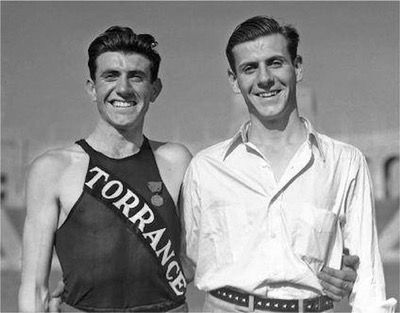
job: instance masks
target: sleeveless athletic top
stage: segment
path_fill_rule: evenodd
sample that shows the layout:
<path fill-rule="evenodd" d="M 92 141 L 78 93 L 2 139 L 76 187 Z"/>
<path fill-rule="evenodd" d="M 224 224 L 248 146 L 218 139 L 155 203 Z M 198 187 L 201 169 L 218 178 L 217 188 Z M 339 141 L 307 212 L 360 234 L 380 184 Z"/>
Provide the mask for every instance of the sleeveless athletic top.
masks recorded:
<path fill-rule="evenodd" d="M 170 247 L 179 257 L 180 243 L 180 225 L 174 202 L 161 179 L 154 155 L 147 138 L 144 139 L 141 149 L 137 154 L 121 159 L 110 158 L 90 147 L 85 140 L 76 141 L 90 157 L 89 165 L 82 194 L 73 207 L 63 225 L 56 231 L 55 248 L 62 268 L 65 287 L 63 297 L 66 303 L 80 310 L 97 312 L 114 311 L 127 312 L 142 311 L 168 311 L 185 303 L 185 291 L 177 295 L 169 285 L 161 266 L 150 247 L 137 236 L 139 231 L 130 229 L 128 218 L 130 213 L 126 217 L 121 214 L 123 207 L 116 205 L 127 198 L 126 186 L 139 197 L 161 218 L 170 239 Z M 179 260 L 168 267 L 168 277 L 177 272 Z M 159 241 L 159 231 L 147 236 L 153 239 L 154 248 Z M 97 192 L 104 197 L 96 196 L 95 187 L 103 183 L 103 189 Z M 145 214 L 139 214 L 137 220 L 147 222 Z M 172 255 L 163 256 L 163 264 Z M 157 254 L 161 254 L 169 249 L 164 249 Z M 114 197 L 110 203 L 106 200 Z"/>

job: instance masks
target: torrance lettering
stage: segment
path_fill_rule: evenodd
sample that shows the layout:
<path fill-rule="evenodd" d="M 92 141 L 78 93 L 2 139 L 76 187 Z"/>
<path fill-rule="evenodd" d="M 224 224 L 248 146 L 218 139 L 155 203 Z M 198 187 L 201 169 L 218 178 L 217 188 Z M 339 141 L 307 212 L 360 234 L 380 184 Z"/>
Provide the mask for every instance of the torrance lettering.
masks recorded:
<path fill-rule="evenodd" d="M 171 245 L 171 241 L 169 240 L 167 244 L 161 249 L 157 251 L 156 250 L 156 255 L 159 256 L 160 256 L 161 252 L 163 254 L 161 263 L 163 266 L 168 262 L 171 257 L 175 256 L 175 254 L 173 250 L 170 255 L 169 253 L 168 255 Z"/>
<path fill-rule="evenodd" d="M 111 199 L 119 197 L 123 191 L 123 186 L 121 182 L 114 180 L 109 182 L 103 187 L 102 192 L 102 196 L 107 199 Z M 110 195 L 107 195 L 107 193 L 114 185 L 118 185 L 117 189 Z"/>
<path fill-rule="evenodd" d="M 138 227 L 142 232 L 143 234 L 145 224 L 149 224 L 153 222 L 154 221 L 154 217 L 153 213 L 149 207 L 145 204 L 144 204 L 141 210 L 134 215 L 130 218 L 128 219 L 133 223 L 137 223 L 135 222 L 139 221 L 139 225 Z M 143 217 L 147 214 L 147 218 Z"/>
<path fill-rule="evenodd" d="M 177 268 L 177 274 L 179 271 L 179 266 L 177 262 L 176 261 L 172 261 L 168 266 L 168 271 L 167 269 L 166 277 L 170 280 L 174 277 L 170 276 L 170 273 L 174 266 L 175 267 Z"/>
<path fill-rule="evenodd" d="M 109 174 L 108 174 L 99 168 L 97 167 L 93 167 L 95 168 L 90 169 L 90 172 L 92 172 L 96 171 L 97 173 L 90 181 L 85 183 L 86 185 L 92 189 L 94 184 L 98 181 L 100 177 L 104 176 L 106 181 L 108 180 Z"/>
<path fill-rule="evenodd" d="M 178 276 L 171 282 L 169 282 L 170 285 L 175 292 L 177 294 L 181 294 L 183 293 L 182 290 L 185 290 L 186 286 L 187 285 L 186 280 L 181 270 L 178 274 Z"/>
<path fill-rule="evenodd" d="M 165 228 L 163 228 L 158 230 L 146 233 L 143 233 L 143 236 L 146 238 L 150 238 L 152 242 L 151 245 L 151 246 L 155 252 L 156 248 L 156 247 L 162 236 L 165 230 Z"/>
<path fill-rule="evenodd" d="M 125 195 L 119 200 L 112 204 L 120 210 L 123 210 L 123 214 L 126 216 L 130 217 L 129 214 L 130 209 L 133 208 L 137 207 L 139 203 L 139 199 L 133 192 L 128 189 Z M 130 204 L 129 201 L 132 200 L 132 201 Z"/>
<path fill-rule="evenodd" d="M 171 246 L 171 241 L 165 235 L 166 231 L 165 227 L 154 229 L 157 225 L 157 221 L 151 208 L 145 202 L 141 201 L 138 195 L 124 185 L 121 181 L 114 179 L 109 180 L 110 176 L 108 173 L 96 166 L 88 171 L 95 174 L 89 181 L 85 182 L 86 186 L 95 191 L 96 194 L 104 199 L 121 212 L 132 224 L 136 225 L 144 239 L 148 242 L 157 259 L 164 270 L 165 276 L 172 290 L 178 295 L 184 294 L 187 284 L 176 255 Z M 161 248 L 157 251 L 157 246 L 167 239 L 167 243 L 161 244 Z M 117 201 L 111 202 L 108 200 L 115 200 Z"/>

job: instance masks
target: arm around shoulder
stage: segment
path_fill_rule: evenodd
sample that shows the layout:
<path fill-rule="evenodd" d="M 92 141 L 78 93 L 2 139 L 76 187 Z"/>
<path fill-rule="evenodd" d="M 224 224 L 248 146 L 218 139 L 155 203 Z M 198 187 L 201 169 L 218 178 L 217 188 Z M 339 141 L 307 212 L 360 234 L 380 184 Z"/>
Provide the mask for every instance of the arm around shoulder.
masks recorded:
<path fill-rule="evenodd" d="M 19 312 L 44 312 L 48 310 L 49 293 L 48 288 L 48 282 L 51 266 L 53 247 L 54 235 L 57 228 L 59 212 L 57 185 L 65 163 L 63 153 L 53 152 L 48 152 L 35 160 L 32 164 L 29 171 L 26 184 L 26 214 L 23 237 L 22 269 L 21 284 L 19 292 Z"/>

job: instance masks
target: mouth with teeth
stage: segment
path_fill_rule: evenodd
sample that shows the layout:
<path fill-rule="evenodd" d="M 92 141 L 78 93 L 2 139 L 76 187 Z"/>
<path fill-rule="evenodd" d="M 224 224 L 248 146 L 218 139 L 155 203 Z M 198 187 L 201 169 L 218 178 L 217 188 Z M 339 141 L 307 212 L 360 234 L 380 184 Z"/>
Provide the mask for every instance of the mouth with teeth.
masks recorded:
<path fill-rule="evenodd" d="M 262 92 L 255 94 L 259 97 L 264 98 L 271 98 L 277 96 L 280 92 L 282 90 L 276 90 L 272 91 L 266 92 Z"/>
<path fill-rule="evenodd" d="M 115 100 L 110 103 L 115 107 L 120 108 L 127 108 L 135 106 L 138 103 L 134 101 L 125 101 Z"/>

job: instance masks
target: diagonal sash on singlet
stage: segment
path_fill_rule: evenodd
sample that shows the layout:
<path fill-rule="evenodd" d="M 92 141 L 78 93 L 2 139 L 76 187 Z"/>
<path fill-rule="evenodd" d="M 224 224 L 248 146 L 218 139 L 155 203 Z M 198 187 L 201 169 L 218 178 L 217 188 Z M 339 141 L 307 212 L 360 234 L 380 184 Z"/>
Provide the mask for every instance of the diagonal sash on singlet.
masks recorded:
<path fill-rule="evenodd" d="M 163 273 L 163 277 L 173 293 L 177 296 L 184 296 L 187 284 L 182 269 L 179 257 L 175 252 L 167 226 L 163 219 L 160 215 L 141 195 L 125 182 L 99 166 L 90 162 L 88 171 L 85 180 L 85 189 L 89 192 L 125 221 L 127 226 L 144 244 L 155 258 Z"/>

